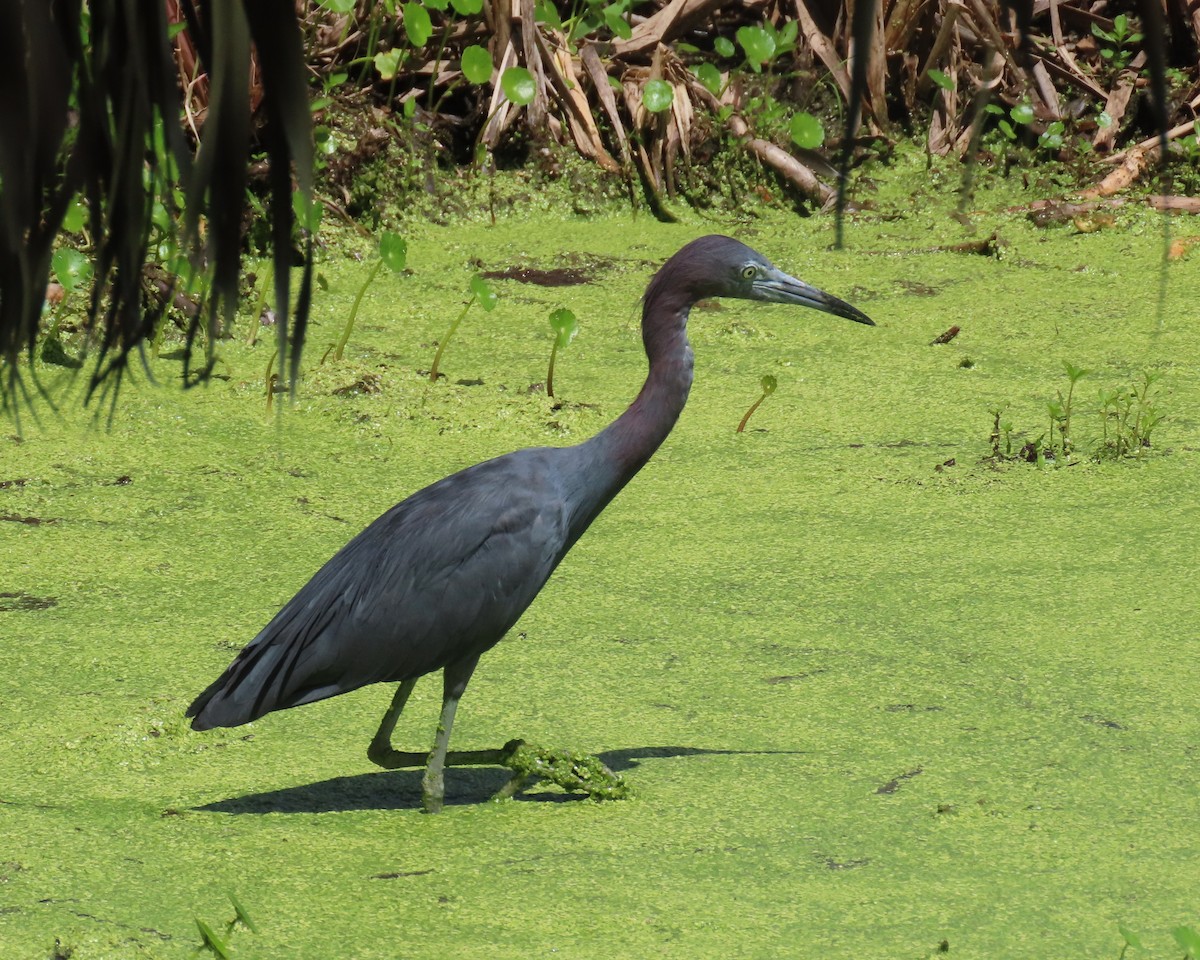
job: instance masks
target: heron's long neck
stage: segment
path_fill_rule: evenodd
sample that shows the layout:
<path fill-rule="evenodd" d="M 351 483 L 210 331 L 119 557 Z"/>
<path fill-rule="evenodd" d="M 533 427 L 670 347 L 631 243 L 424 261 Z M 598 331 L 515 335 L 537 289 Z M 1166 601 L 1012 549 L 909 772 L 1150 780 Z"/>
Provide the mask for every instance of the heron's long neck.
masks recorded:
<path fill-rule="evenodd" d="M 626 411 L 604 430 L 580 446 L 590 503 L 578 520 L 585 527 L 646 463 L 670 433 L 685 405 L 693 379 L 693 356 L 685 333 L 690 301 L 681 296 L 656 295 L 653 286 L 645 298 L 642 327 L 644 343 L 649 363 L 649 371 L 640 393 Z"/>

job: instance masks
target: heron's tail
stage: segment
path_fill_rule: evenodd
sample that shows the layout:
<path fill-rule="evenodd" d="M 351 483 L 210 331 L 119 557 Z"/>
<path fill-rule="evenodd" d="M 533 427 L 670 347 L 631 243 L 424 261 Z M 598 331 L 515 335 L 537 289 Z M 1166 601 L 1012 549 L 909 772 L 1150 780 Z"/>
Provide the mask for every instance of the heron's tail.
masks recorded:
<path fill-rule="evenodd" d="M 343 692 L 344 688 L 314 675 L 301 643 L 283 641 L 279 636 L 268 633 L 270 626 L 243 650 L 225 672 L 196 698 L 186 711 L 186 716 L 192 718 L 192 728 L 196 730 L 236 726 L 252 721 L 270 712 L 311 702 Z"/>

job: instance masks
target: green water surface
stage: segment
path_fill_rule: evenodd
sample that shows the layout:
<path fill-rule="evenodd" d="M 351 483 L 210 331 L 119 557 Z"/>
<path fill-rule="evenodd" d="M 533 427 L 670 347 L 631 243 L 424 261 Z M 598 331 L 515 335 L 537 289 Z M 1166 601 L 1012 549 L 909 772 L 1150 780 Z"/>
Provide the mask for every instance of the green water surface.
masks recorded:
<path fill-rule="evenodd" d="M 229 935 L 229 956 L 271 958 L 469 958 L 526 957 L 1117 958 L 1119 920 L 1143 935 L 1146 956 L 1179 957 L 1170 929 L 1200 922 L 1200 630 L 1196 578 L 1200 373 L 1195 263 L 1171 264 L 1163 315 L 1158 314 L 1162 219 L 1132 207 L 1098 233 L 1036 228 L 1013 206 L 1029 199 L 1010 184 L 977 197 L 971 229 L 948 218 L 955 174 L 929 178 L 914 159 L 848 226 L 846 251 L 831 251 L 832 220 L 764 211 L 750 222 L 657 224 L 644 214 L 408 226 L 409 276 L 382 274 L 368 293 L 344 362 L 319 366 L 371 264 L 327 249 L 299 397 L 278 422 L 265 411 L 263 377 L 273 344 L 225 341 L 212 385 L 181 393 L 172 345 L 125 389 L 107 432 L 71 401 L 0 438 L 0 958 L 48 958 L 57 938 L 73 959 L 198 957 L 197 917 L 222 933 L 234 892 L 258 927 Z M 581 442 L 625 409 L 644 377 L 637 300 L 654 268 L 686 241 L 709 231 L 736 234 L 788 270 L 869 312 L 875 330 L 805 310 L 729 301 L 692 312 L 697 384 L 675 433 L 570 555 L 509 638 L 484 657 L 457 715 L 455 748 L 496 748 L 511 738 L 596 754 L 633 786 L 634 799 L 599 803 L 538 789 L 522 800 L 488 803 L 506 770 L 450 769 L 443 815 L 421 814 L 419 772 L 374 769 L 364 752 L 392 691 L 379 685 L 230 730 L 192 733 L 181 716 L 188 703 L 331 554 L 388 506 L 448 472 L 520 446 Z M 1043 433 L 1047 401 L 1066 388 L 1063 360 L 1094 371 L 1078 387 L 1075 433 L 1081 455 L 1070 468 L 987 462 L 993 408 L 1003 406 L 1023 442 Z M 1142 458 L 1098 461 L 1097 390 L 1131 383 L 1153 371 L 1166 419 Z M 479 266 L 579 267 L 593 282 L 559 289 L 497 280 L 498 308 L 468 313 L 432 386 L 421 375 Z M 441 684 L 421 682 L 395 736 L 405 749 L 426 749 L 433 735 Z M 558 407 L 539 391 L 552 338 L 547 313 L 563 305 L 578 314 L 582 333 L 557 359 Z M 995 232 L 1004 243 L 999 258 L 935 249 Z M 767 373 L 780 384 L 739 436 L 734 430 Z M 944 347 L 928 343 L 953 324 L 962 332 Z"/>

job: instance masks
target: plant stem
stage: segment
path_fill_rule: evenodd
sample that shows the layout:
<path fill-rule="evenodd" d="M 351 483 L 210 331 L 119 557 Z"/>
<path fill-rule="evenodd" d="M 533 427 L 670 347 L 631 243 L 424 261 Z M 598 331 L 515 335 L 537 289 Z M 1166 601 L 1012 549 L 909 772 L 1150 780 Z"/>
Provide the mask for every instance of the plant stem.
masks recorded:
<path fill-rule="evenodd" d="M 558 339 L 556 336 L 553 342 L 549 361 L 546 385 L 547 397 L 554 398 L 553 383 L 553 379 L 556 356 L 558 344 Z"/>
<path fill-rule="evenodd" d="M 357 294 L 342 334 L 337 344 L 334 357 L 338 361 L 342 360 L 344 349 L 352 332 L 361 302 L 369 285 L 373 282 L 383 265 L 382 257 L 376 263 L 371 272 Z"/>
<path fill-rule="evenodd" d="M 737 434 L 743 432 L 748 421 L 752 415 L 766 398 L 768 394 L 765 391 L 749 408 L 741 420 L 736 430 Z"/>
<path fill-rule="evenodd" d="M 430 382 L 436 382 L 440 360 L 446 346 L 454 334 L 470 307 L 476 301 L 476 296 L 473 294 L 457 317 L 452 323 L 446 335 L 439 344 L 433 360 L 429 376 Z"/>

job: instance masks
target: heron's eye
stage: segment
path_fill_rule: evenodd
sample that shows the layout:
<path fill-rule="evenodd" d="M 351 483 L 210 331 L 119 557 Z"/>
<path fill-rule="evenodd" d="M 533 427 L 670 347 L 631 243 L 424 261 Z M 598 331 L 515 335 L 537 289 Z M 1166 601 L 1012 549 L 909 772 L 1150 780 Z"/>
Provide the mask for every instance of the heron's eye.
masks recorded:
<path fill-rule="evenodd" d="M 754 279 L 758 274 L 758 268 L 753 265 L 747 265 L 742 269 L 741 274 L 743 279 L 750 280 Z"/>

